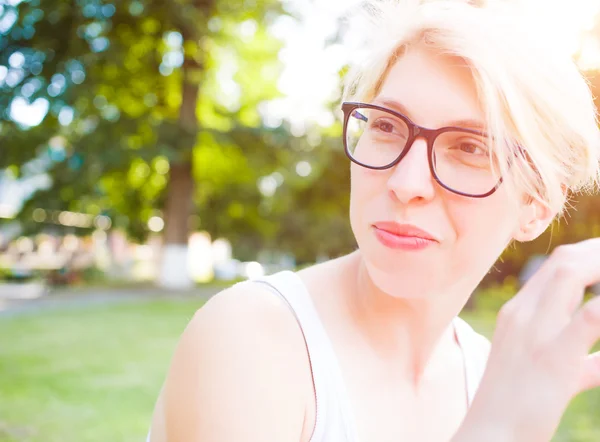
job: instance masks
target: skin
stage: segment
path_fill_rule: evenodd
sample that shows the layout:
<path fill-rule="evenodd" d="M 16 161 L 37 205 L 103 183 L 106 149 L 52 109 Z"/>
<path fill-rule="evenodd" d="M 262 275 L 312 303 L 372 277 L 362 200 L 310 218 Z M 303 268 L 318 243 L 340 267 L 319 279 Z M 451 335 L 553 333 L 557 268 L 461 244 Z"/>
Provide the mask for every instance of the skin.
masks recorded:
<path fill-rule="evenodd" d="M 545 230 L 554 215 L 536 202 L 516 205 L 503 187 L 486 199 L 470 199 L 452 193 L 439 186 L 430 175 L 426 153 L 426 142 L 418 137 L 408 155 L 391 170 L 373 171 L 352 164 L 350 221 L 359 247 L 356 253 L 299 271 L 333 344 L 343 375 L 361 441 L 448 440 L 455 434 L 467 412 L 462 356 L 450 324 L 453 318 L 461 311 L 468 297 L 511 240 L 529 241 Z M 245 440 L 249 441 L 309 441 L 315 421 L 315 402 L 310 367 L 302 334 L 290 309 L 276 296 L 257 285 L 239 285 L 214 296 L 193 318 L 179 342 L 154 414 L 152 442 Z M 460 60 L 436 55 L 422 48 L 412 48 L 392 66 L 373 104 L 385 98 L 401 102 L 414 123 L 430 128 L 446 127 L 456 120 L 485 120 L 468 68 Z M 379 221 L 411 223 L 434 234 L 440 242 L 420 251 L 392 250 L 378 241 L 371 225 Z"/>

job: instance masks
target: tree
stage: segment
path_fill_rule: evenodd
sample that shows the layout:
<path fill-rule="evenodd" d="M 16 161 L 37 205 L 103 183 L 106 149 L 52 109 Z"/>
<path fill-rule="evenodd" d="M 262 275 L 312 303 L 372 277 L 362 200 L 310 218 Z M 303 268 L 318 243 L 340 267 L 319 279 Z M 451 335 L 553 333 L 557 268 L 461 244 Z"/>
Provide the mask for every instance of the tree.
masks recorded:
<path fill-rule="evenodd" d="M 282 12 L 278 3 L 270 0 L 193 0 L 104 2 L 98 1 L 33 0 L 26 2 L 0 2 L 0 76 L 5 77 L 0 87 L 2 153 L 0 168 L 10 167 L 16 174 L 48 173 L 52 178 L 52 187 L 38 193 L 24 205 L 19 218 L 32 229 L 31 216 L 35 208 L 82 211 L 94 215 L 102 213 L 112 217 L 115 224 L 141 240 L 147 233 L 146 223 L 151 216 L 162 213 L 166 222 L 164 233 L 165 258 L 160 280 L 166 287 L 188 286 L 185 258 L 190 216 L 194 211 L 194 200 L 207 191 L 195 188 L 195 182 L 203 180 L 215 163 L 224 162 L 234 168 L 250 170 L 248 163 L 237 164 L 224 154 L 246 145 L 256 146 L 266 141 L 258 108 L 260 102 L 276 95 L 275 81 L 278 73 L 277 53 L 280 45 L 268 32 L 268 25 Z M 41 123 L 28 128 L 19 123 L 19 109 L 31 112 L 30 102 L 49 109 Z M 262 156 L 263 167 L 272 155 Z M 283 129 L 269 129 L 273 134 Z"/>

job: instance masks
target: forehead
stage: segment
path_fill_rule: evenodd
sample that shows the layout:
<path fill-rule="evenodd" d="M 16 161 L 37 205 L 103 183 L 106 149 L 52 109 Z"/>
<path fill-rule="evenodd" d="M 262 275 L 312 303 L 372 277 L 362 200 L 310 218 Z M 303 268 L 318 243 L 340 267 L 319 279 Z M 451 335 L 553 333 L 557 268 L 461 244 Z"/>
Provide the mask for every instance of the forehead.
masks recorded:
<path fill-rule="evenodd" d="M 479 100 L 474 80 L 470 68 L 460 58 L 445 55 L 441 55 L 429 50 L 417 48 L 412 48 L 402 55 L 390 68 L 380 89 L 373 102 L 391 107 L 390 102 L 398 102 L 401 108 L 396 110 L 404 113 L 416 123 L 425 127 L 436 128 L 451 125 L 458 121 L 471 121 L 485 128 L 485 119 L 482 105 Z"/>

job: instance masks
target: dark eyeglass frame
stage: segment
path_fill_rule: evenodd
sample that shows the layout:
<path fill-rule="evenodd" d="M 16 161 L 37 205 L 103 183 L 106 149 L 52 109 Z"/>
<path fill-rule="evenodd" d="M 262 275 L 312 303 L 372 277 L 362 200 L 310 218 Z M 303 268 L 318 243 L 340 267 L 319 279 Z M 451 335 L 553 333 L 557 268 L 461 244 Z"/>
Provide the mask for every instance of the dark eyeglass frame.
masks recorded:
<path fill-rule="evenodd" d="M 367 103 L 355 102 L 343 102 L 342 109 L 344 114 L 343 137 L 344 148 L 346 154 L 351 161 L 365 168 L 376 170 L 383 170 L 391 168 L 398 164 L 406 155 L 410 150 L 418 137 L 422 137 L 427 141 L 428 163 L 431 174 L 437 183 L 445 189 L 459 195 L 472 198 L 484 198 L 493 194 L 500 186 L 503 180 L 501 176 L 495 186 L 488 192 L 481 194 L 472 194 L 458 191 L 444 184 L 437 175 L 434 165 L 433 153 L 434 141 L 441 134 L 447 132 L 461 132 L 487 137 L 487 133 L 479 130 L 460 127 L 448 126 L 437 129 L 431 129 L 420 126 L 411 121 L 408 117 L 394 110 L 384 107 Z M 388 113 L 402 120 L 407 125 L 409 132 L 405 147 L 398 157 L 390 163 L 384 166 L 371 166 L 363 163 L 354 158 L 349 149 L 347 141 L 347 132 L 348 124 L 353 111 L 359 108 L 372 109 Z"/>

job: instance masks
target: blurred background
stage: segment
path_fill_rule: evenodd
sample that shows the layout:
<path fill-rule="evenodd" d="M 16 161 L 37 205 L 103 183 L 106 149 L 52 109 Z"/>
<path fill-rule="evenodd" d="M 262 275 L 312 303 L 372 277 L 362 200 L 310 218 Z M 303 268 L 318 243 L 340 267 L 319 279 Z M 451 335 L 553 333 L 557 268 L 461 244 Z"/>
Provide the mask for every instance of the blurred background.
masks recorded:
<path fill-rule="evenodd" d="M 175 344 L 189 319 L 208 297 L 236 281 L 285 269 L 296 269 L 350 252 L 356 247 L 348 224 L 349 164 L 343 152 L 339 106 L 341 79 L 354 53 L 355 35 L 349 32 L 343 16 L 357 1 L 271 0 L 0 0 L 0 441 L 137 441 L 145 439 L 153 407 Z M 509 299 L 556 245 L 600 235 L 600 197 L 577 196 L 570 213 L 535 242 L 509 248 L 476 290 L 463 315 L 479 331 L 491 337 L 498 308 Z M 596 96 L 600 85 L 600 1 L 574 0 L 567 2 L 533 1 L 527 2 L 561 38 L 587 76 Z M 555 441 L 600 441 L 600 392 L 588 392 L 570 405 Z M 593 286 L 588 296 L 600 293 Z"/>

